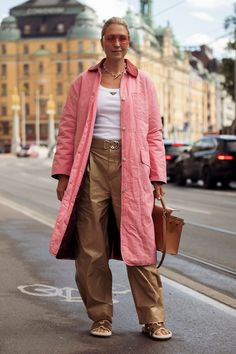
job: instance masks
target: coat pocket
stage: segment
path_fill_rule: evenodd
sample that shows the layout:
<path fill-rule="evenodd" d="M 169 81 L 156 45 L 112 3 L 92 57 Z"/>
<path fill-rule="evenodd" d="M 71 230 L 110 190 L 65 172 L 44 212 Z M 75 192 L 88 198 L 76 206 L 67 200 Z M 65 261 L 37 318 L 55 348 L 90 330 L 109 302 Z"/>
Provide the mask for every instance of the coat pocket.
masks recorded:
<path fill-rule="evenodd" d="M 150 158 L 149 151 L 143 150 L 141 150 L 141 162 L 149 167 L 150 167 Z"/>

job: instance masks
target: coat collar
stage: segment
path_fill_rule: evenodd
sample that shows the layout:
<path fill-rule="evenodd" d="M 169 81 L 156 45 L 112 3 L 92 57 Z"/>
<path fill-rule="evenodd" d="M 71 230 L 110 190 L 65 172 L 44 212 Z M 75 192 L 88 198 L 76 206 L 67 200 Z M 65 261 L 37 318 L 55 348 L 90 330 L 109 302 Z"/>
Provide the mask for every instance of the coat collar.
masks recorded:
<path fill-rule="evenodd" d="M 126 65 L 126 69 L 127 73 L 136 78 L 138 75 L 138 70 L 136 66 L 131 63 L 128 59 L 125 59 Z M 100 67 L 102 67 L 103 64 L 106 59 L 104 57 L 99 63 L 94 66 L 90 67 L 88 70 L 89 71 L 98 71 Z"/>

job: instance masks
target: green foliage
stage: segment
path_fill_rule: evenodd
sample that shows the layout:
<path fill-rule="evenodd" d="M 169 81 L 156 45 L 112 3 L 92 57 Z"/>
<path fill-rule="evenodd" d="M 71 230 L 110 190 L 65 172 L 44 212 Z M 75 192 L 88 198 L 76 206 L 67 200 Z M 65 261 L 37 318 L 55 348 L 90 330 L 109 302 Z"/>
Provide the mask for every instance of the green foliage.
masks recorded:
<path fill-rule="evenodd" d="M 224 58 L 222 61 L 221 69 L 221 73 L 225 76 L 225 81 L 223 84 L 224 89 L 231 95 L 234 100 L 234 61 L 232 58 Z"/>
<path fill-rule="evenodd" d="M 228 93 L 234 100 L 234 59 L 230 58 L 224 58 L 222 61 L 221 68 L 221 72 L 225 77 L 225 81 L 223 85 L 224 88 Z M 234 36 L 234 38 L 229 41 L 227 45 L 227 46 L 229 50 L 236 50 L 236 44 L 235 40 L 236 36 L 236 1 L 233 5 L 233 14 L 227 17 L 224 22 L 224 27 L 227 31 L 229 29 L 233 30 Z"/>

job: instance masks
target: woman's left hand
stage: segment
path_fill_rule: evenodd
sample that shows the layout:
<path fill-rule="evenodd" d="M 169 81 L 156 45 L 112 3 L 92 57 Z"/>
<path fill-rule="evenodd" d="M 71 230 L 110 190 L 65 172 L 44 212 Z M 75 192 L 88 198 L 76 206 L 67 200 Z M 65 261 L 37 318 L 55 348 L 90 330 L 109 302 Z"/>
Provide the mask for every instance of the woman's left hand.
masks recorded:
<path fill-rule="evenodd" d="M 162 196 L 163 198 L 165 193 L 164 191 L 163 184 L 160 182 L 153 182 L 154 190 L 154 197 L 158 199 L 162 198 Z"/>

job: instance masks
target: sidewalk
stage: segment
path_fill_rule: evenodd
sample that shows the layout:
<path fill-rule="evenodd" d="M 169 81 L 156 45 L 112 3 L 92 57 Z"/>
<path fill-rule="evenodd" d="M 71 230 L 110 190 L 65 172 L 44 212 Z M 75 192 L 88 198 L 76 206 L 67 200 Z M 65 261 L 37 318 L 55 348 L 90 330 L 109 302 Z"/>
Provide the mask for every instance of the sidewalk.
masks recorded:
<path fill-rule="evenodd" d="M 103 339 L 91 337 L 88 333 L 88 329 L 91 323 L 87 318 L 85 311 L 78 294 L 75 289 L 73 262 L 56 260 L 49 255 L 48 247 L 51 231 L 50 227 L 44 225 L 16 211 L 4 206 L 0 202 L 0 266 L 1 272 L 0 279 L 1 285 L 0 308 L 0 352 L 4 354 L 75 354 L 82 353 L 93 354 L 97 353 L 106 354 L 154 354 L 183 354 L 187 353 L 206 354 L 234 354 L 236 346 L 235 326 L 236 322 L 236 311 L 216 302 L 165 278 L 163 280 L 165 292 L 166 322 L 173 332 L 173 337 L 170 341 L 160 342 L 149 339 L 141 334 L 129 288 L 124 263 L 111 261 L 114 285 L 114 318 L 113 327 L 114 335 L 110 338 Z"/>

